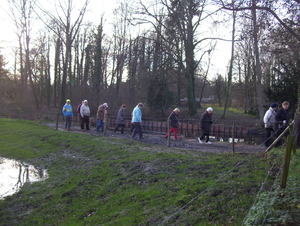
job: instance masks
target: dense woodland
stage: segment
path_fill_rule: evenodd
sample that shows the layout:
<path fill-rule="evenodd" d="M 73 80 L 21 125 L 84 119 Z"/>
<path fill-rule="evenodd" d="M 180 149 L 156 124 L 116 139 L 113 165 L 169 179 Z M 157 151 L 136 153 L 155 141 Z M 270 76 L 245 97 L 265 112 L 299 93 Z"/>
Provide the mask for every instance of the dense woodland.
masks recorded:
<path fill-rule="evenodd" d="M 75 108 L 83 99 L 88 99 L 91 109 L 95 112 L 98 105 L 104 102 L 109 103 L 110 109 L 118 109 L 121 103 L 133 108 L 138 102 L 144 102 L 149 112 L 155 117 L 160 117 L 175 106 L 185 106 L 190 117 L 196 115 L 202 99 L 214 94 L 216 104 L 224 107 L 224 118 L 229 107 L 238 107 L 261 118 L 271 102 L 289 101 L 294 112 L 298 106 L 298 101 L 300 70 L 300 0 L 161 0 L 121 1 L 116 7 L 109 21 L 103 18 L 99 24 L 91 23 L 85 16 L 90 0 L 83 1 L 81 6 L 76 0 L 58 0 L 54 10 L 49 9 L 43 5 L 41 0 L 10 0 L 7 11 L 13 23 L 19 45 L 11 50 L 14 55 L 14 69 L 6 69 L 6 55 L 0 55 L 0 105 L 8 109 L 60 109 L 66 99 L 70 98 Z M 231 46 L 231 52 L 225 53 L 230 58 L 226 74 L 212 74 L 210 67 L 210 59 L 218 42 Z M 218 31 L 224 31 L 224 26 L 232 36 L 224 41 Z M 37 30 L 33 25 L 37 21 L 43 25 Z M 79 10 L 75 10 L 75 3 L 79 6 Z M 188 98 L 186 102 L 179 101 L 184 98 Z M 203 25 L 210 23 L 209 28 Z"/>

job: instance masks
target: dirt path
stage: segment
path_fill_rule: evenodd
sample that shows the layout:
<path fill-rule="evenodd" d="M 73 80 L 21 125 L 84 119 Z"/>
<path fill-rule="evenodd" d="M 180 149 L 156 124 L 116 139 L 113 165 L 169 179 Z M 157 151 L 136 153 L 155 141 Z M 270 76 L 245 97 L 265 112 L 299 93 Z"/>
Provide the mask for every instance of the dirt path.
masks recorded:
<path fill-rule="evenodd" d="M 170 148 L 184 148 L 198 150 L 203 152 L 220 153 L 233 153 L 233 147 L 232 143 L 215 141 L 213 139 L 211 145 L 205 144 L 201 144 L 194 138 L 188 138 L 181 135 L 178 141 L 175 141 L 173 136 L 171 136 L 170 144 Z M 159 133 L 152 133 L 144 132 L 144 137 L 142 140 L 138 140 L 135 142 L 140 142 L 157 145 L 167 146 L 167 140 L 164 135 L 165 134 Z M 237 143 L 234 145 L 235 149 L 235 153 L 262 153 L 265 151 L 265 147 L 261 145 L 259 146 L 254 145 L 250 145 L 243 143 Z M 73 125 L 70 131 L 64 129 L 64 125 L 60 123 L 58 126 L 58 130 L 64 132 L 72 132 L 85 134 L 89 134 L 93 136 L 100 136 L 98 137 L 104 136 L 102 132 L 98 133 L 94 126 L 89 130 L 83 130 L 77 125 Z M 108 137 L 112 137 L 121 138 L 125 139 L 132 140 L 131 135 L 132 134 L 127 128 L 124 133 L 125 134 L 121 134 L 118 130 L 116 134 L 111 130 L 107 130 L 106 135 Z M 45 123 L 45 125 L 50 127 L 56 129 L 56 123 Z"/>

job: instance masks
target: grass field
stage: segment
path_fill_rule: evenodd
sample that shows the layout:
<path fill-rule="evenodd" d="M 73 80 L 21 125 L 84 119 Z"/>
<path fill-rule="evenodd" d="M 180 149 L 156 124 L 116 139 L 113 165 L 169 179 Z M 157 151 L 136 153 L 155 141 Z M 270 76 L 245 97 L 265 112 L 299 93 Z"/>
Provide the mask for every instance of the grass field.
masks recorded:
<path fill-rule="evenodd" d="M 23 225 L 92 225 L 101 225 L 105 226 L 120 225 L 240 225 L 263 225 L 299 225 L 300 219 L 299 177 L 300 161 L 299 154 L 293 155 L 287 188 L 283 190 L 278 189 L 278 175 L 280 171 L 282 154 L 280 150 L 271 151 L 268 155 L 258 154 L 220 154 L 204 153 L 198 150 L 170 148 L 159 146 L 143 144 L 138 142 L 109 137 L 97 137 L 86 134 L 71 133 L 54 130 L 35 122 L 5 119 L 0 119 L 0 156 L 24 161 L 38 167 L 47 169 L 50 177 L 42 182 L 26 183 L 19 192 L 0 201 L 0 226 Z"/>

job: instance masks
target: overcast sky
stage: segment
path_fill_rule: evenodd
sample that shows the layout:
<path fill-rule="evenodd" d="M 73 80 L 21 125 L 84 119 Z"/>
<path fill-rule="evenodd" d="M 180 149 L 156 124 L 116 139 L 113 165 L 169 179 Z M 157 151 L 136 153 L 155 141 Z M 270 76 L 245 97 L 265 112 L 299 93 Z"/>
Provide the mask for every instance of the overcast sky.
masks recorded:
<path fill-rule="evenodd" d="M 7 0 L 2 0 L 0 7 L 0 30 L 1 28 L 0 37 L 0 51 L 4 56 L 6 60 L 12 65 L 13 61 L 13 57 L 12 48 L 17 45 L 17 37 L 14 31 L 14 25 L 11 20 L 7 14 L 9 11 L 7 4 Z M 109 26 L 110 21 L 113 16 L 112 10 L 116 8 L 120 1 L 121 0 L 90 0 L 90 2 L 85 15 L 85 20 L 92 21 L 96 25 L 100 23 L 100 19 L 103 14 L 106 19 L 105 26 Z M 212 55 L 210 69 L 210 78 L 214 77 L 215 74 L 218 73 L 225 77 L 227 71 L 227 67 L 230 56 L 230 42 L 218 41 L 216 48 Z M 73 2 L 78 7 L 82 7 L 84 0 L 77 0 Z M 224 29 L 218 33 L 225 32 L 227 37 L 230 37 L 230 30 Z M 41 0 L 42 4 L 47 4 L 45 0 Z M 209 56 L 204 56 L 203 60 L 207 60 Z M 57 1 L 51 1 L 50 4 L 55 4 Z M 207 66 L 203 65 L 204 69 Z"/>

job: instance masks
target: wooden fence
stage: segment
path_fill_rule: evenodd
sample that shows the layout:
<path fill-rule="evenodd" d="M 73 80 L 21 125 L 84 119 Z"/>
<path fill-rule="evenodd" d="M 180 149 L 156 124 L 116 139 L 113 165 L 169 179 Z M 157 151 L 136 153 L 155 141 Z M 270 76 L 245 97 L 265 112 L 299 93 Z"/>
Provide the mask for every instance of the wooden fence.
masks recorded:
<path fill-rule="evenodd" d="M 212 129 L 210 135 L 216 137 L 217 140 L 221 138 L 225 140 L 233 136 L 237 139 L 244 139 L 253 140 L 254 134 L 250 135 L 248 128 L 241 125 L 227 125 L 213 124 Z M 0 113 L 2 117 L 35 121 L 47 120 L 55 122 L 58 120 L 58 122 L 63 122 L 63 117 L 61 114 L 32 112 L 12 111 L 14 112 L 9 111 L 5 112 L 5 111 Z M 197 137 L 201 135 L 202 131 L 199 124 L 195 122 L 181 122 L 181 124 L 179 127 L 179 134 L 189 137 Z M 143 120 L 142 127 L 145 132 L 160 133 L 162 134 L 167 132 L 167 121 L 163 121 Z M 113 129 L 116 125 L 115 118 L 108 117 L 107 122 L 108 129 Z M 96 117 L 91 115 L 90 122 L 91 126 L 96 126 Z M 75 116 L 74 115 L 73 120 L 73 124 L 79 124 L 79 117 Z M 131 122 L 128 118 L 126 121 L 126 128 L 131 128 Z M 234 127 L 234 133 L 232 132 Z"/>
<path fill-rule="evenodd" d="M 248 138 L 248 128 L 243 126 L 235 125 L 236 126 L 230 125 L 221 125 L 215 124 L 217 125 L 212 125 L 210 135 L 215 137 L 225 139 L 232 138 L 233 132 L 233 128 L 234 130 L 234 137 L 237 139 L 244 139 Z M 201 135 L 202 131 L 200 124 L 195 124 L 186 122 L 181 122 L 181 124 L 178 129 L 178 133 L 182 135 L 184 135 L 188 137 L 196 137 Z M 142 124 L 143 131 L 152 132 L 162 133 L 166 133 L 167 131 L 167 121 L 152 121 L 144 120 Z M 116 126 L 115 121 L 115 119 L 110 118 L 109 117 L 107 121 L 108 123 L 108 128 L 113 128 Z M 130 128 L 131 124 L 130 120 L 126 120 L 126 128 Z"/>

